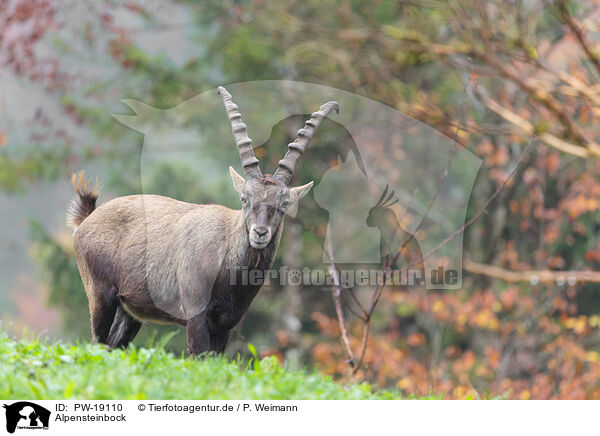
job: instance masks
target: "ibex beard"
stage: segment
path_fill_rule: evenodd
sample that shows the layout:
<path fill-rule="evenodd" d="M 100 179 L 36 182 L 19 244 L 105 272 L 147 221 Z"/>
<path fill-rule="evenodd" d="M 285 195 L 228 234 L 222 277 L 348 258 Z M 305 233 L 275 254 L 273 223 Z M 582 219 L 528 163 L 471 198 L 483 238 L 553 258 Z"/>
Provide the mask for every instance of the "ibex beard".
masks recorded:
<path fill-rule="evenodd" d="M 156 195 L 133 195 L 114 199 L 96 208 L 98 188 L 84 179 L 83 173 L 73 176 L 73 184 L 77 195 L 68 212 L 68 223 L 75 228 L 74 245 L 78 267 L 89 302 L 91 320 L 92 340 L 113 347 L 125 347 L 133 340 L 144 321 L 185 325 L 189 352 L 195 355 L 209 351 L 223 353 L 231 330 L 238 324 L 263 283 L 243 284 L 242 280 L 230 280 L 231 267 L 267 270 L 271 268 L 281 237 L 285 211 L 309 192 L 313 182 L 297 187 L 288 187 L 295 167 L 320 123 L 333 109 L 340 110 L 337 102 L 328 102 L 312 115 L 288 149 L 274 175 L 262 174 L 240 113 L 231 96 L 223 87 L 219 88 L 239 152 L 245 178 L 230 167 L 231 178 L 242 203 L 242 210 L 233 210 L 220 205 L 203 205 L 187 203 Z"/>

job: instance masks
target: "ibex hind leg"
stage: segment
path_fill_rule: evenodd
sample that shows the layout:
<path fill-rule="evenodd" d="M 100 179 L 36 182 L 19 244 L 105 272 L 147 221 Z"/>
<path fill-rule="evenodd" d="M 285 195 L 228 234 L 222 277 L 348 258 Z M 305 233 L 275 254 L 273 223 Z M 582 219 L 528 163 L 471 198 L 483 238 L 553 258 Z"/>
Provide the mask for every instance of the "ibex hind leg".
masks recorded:
<path fill-rule="evenodd" d="M 115 316 L 116 311 L 119 303 L 116 294 L 116 288 L 98 280 L 94 280 L 92 284 L 92 289 L 87 290 L 90 306 L 92 337 L 92 342 L 106 344 Z"/>
<path fill-rule="evenodd" d="M 120 306 L 118 306 L 111 329 L 108 336 L 107 344 L 113 348 L 122 348 L 127 347 L 130 342 L 135 338 L 141 326 L 141 322 L 132 317 Z"/>

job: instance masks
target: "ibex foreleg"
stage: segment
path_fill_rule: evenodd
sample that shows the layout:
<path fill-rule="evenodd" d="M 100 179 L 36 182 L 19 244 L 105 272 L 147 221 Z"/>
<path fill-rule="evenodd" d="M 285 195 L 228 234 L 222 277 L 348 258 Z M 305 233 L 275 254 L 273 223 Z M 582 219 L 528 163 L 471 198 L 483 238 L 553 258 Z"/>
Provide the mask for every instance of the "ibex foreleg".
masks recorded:
<path fill-rule="evenodd" d="M 202 354 L 200 353 L 211 351 L 210 344 L 210 337 L 207 323 L 206 314 L 202 313 L 194 316 L 187 321 L 186 328 L 188 350 L 190 354 L 195 355 Z"/>

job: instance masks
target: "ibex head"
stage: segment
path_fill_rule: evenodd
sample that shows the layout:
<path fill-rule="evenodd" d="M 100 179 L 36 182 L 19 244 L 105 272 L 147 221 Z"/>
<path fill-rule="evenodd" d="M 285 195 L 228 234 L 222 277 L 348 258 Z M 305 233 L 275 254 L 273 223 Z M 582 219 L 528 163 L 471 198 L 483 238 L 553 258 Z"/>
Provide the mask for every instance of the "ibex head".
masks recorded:
<path fill-rule="evenodd" d="M 246 125 L 241 121 L 241 115 L 236 104 L 232 103 L 232 98 L 225 88 L 219 86 L 218 91 L 222 97 L 231 125 L 241 160 L 245 178 L 238 174 L 231 166 L 230 171 L 234 186 L 240 197 L 250 244 L 254 249 L 261 249 L 266 247 L 280 225 L 286 210 L 309 192 L 313 182 L 297 187 L 288 187 L 295 168 L 299 160 L 322 121 L 333 109 L 339 112 L 339 106 L 336 102 L 331 101 L 323 105 L 318 112 L 313 113 L 303 128 L 299 130 L 297 138 L 289 145 L 286 153 L 274 175 L 263 175 L 259 167 L 259 162 L 254 153 L 252 146 L 252 140 L 248 137 Z"/>

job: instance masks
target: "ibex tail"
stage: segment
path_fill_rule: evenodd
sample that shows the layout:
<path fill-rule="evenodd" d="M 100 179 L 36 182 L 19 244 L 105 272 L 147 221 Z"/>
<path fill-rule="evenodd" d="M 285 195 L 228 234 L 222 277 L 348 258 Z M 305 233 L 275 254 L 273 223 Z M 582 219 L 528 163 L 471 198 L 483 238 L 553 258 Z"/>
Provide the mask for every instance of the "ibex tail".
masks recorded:
<path fill-rule="evenodd" d="M 99 191 L 100 189 L 97 182 L 93 185 L 90 181 L 85 181 L 84 172 L 82 171 L 77 174 L 72 174 L 72 183 L 77 196 L 71 203 L 67 213 L 67 224 L 75 229 L 96 209 L 96 201 L 99 196 Z"/>

